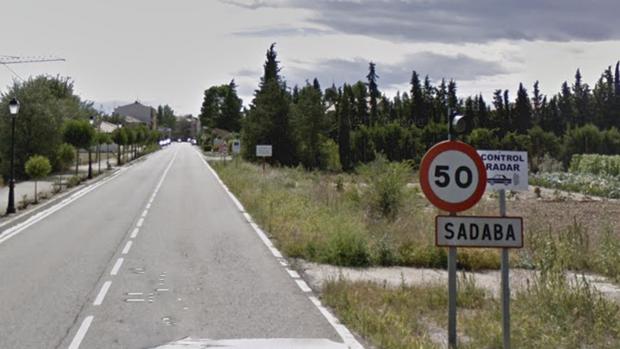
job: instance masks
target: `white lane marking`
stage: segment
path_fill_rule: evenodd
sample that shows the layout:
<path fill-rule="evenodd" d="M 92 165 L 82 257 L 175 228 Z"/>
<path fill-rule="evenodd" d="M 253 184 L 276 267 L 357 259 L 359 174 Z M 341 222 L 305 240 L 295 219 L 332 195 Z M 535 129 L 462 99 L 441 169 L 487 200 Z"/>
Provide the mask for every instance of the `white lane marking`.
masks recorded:
<path fill-rule="evenodd" d="M 170 290 L 167 288 L 158 288 L 154 291 L 159 292 L 166 292 Z"/>
<path fill-rule="evenodd" d="M 68 205 L 102 185 L 117 177 L 122 172 L 120 171 L 115 174 L 105 179 L 86 187 L 71 195 L 70 197 L 63 200 L 58 204 L 51 207 L 32 216 L 25 221 L 7 229 L 0 234 L 0 244 L 1 244 L 20 233 L 29 227 L 35 224 Z"/>
<path fill-rule="evenodd" d="M 130 298 L 125 300 L 127 301 L 125 302 L 144 302 L 145 300 L 146 299 L 138 298 Z"/>
<path fill-rule="evenodd" d="M 137 223 L 136 225 L 137 227 L 141 227 L 143 225 L 144 219 L 145 218 L 140 218 Z"/>
<path fill-rule="evenodd" d="M 110 275 L 114 276 L 117 275 L 119 270 L 123 263 L 124 259 L 122 258 L 118 258 L 113 267 L 110 273 Z"/>
<path fill-rule="evenodd" d="M 296 271 L 286 268 L 287 273 L 293 278 L 295 279 L 299 279 L 300 277 L 300 276 Z"/>
<path fill-rule="evenodd" d="M 146 205 L 146 209 L 150 209 L 152 201 L 148 201 L 150 202 Z"/>
<path fill-rule="evenodd" d="M 298 279 L 294 279 L 294 280 L 302 291 L 307 293 L 312 291 L 311 289 L 304 280 Z"/>
<path fill-rule="evenodd" d="M 98 306 L 101 305 L 112 283 L 111 281 L 106 281 L 103 285 L 95 300 L 93 304 L 94 306 Z"/>
<path fill-rule="evenodd" d="M 339 320 L 330 313 L 320 302 L 317 297 L 311 296 L 309 298 L 312 302 L 319 310 L 327 320 L 334 328 L 339 334 L 343 340 L 346 345 L 351 349 L 365 349 L 355 338 L 345 325 L 341 324 Z"/>
<path fill-rule="evenodd" d="M 141 216 L 143 217 L 147 217 L 146 216 L 148 213 L 148 209 L 145 209 L 142 214 Z"/>
<path fill-rule="evenodd" d="M 78 349 L 88 330 L 94 318 L 94 316 L 87 316 L 83 321 L 75 336 L 69 346 L 68 349 Z"/>
<path fill-rule="evenodd" d="M 141 292 L 130 292 L 126 294 L 129 296 L 141 296 L 144 294 Z"/>
<path fill-rule="evenodd" d="M 355 338 L 346 326 L 342 325 L 321 303 L 316 297 L 311 295 L 311 290 L 304 280 L 294 279 L 303 292 L 310 293 L 309 299 L 319 310 L 340 336 L 349 349 L 365 349 Z M 194 150 L 228 195 L 236 204 L 238 201 L 234 195 L 222 181 L 216 172 L 211 167 L 200 153 L 195 148 Z M 270 250 L 273 255 L 273 250 L 278 251 L 260 228 L 255 224 L 251 218 L 246 217 L 246 219 L 250 224 L 261 240 Z M 242 208 L 244 206 L 241 206 L 240 211 L 245 212 Z"/>
<path fill-rule="evenodd" d="M 127 254 L 132 246 L 133 243 L 130 239 L 126 244 L 123 250 L 122 249 L 122 254 L 125 255 Z"/>
<path fill-rule="evenodd" d="M 132 232 L 130 237 L 132 238 L 136 238 L 137 235 L 139 231 L 139 228 L 135 228 Z"/>

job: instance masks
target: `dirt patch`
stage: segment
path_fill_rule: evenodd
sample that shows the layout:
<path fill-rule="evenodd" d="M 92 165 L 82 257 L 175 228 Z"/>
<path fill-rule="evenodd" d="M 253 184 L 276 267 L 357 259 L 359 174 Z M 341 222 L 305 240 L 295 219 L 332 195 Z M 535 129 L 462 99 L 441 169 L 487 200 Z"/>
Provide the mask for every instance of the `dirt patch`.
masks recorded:
<path fill-rule="evenodd" d="M 325 281 L 343 279 L 349 281 L 370 281 L 388 287 L 398 287 L 404 284 L 408 286 L 435 284 L 447 284 L 448 275 L 447 270 L 403 267 L 348 268 L 302 261 L 298 261 L 294 264 L 303 274 L 308 283 L 315 289 L 321 289 Z M 579 274 L 567 271 L 566 276 L 569 281 L 574 281 L 576 277 L 585 277 L 589 283 L 606 297 L 620 303 L 620 287 L 612 283 L 605 277 L 593 274 Z M 459 276 L 465 276 L 474 278 L 476 285 L 488 291 L 492 297 L 499 299 L 501 275 L 499 271 L 472 272 L 459 271 Z M 525 289 L 534 279 L 537 272 L 533 270 L 517 269 L 510 269 L 510 275 L 511 295 L 514 296 L 517 291 Z"/>

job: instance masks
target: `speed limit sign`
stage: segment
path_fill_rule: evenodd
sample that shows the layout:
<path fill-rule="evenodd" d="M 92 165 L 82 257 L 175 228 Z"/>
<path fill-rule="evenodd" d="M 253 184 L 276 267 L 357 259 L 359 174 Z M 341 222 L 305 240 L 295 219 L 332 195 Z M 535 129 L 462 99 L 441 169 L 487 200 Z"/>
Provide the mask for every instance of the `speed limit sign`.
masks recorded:
<path fill-rule="evenodd" d="M 420 169 L 420 183 L 422 190 L 431 203 L 443 210 L 451 212 L 459 212 L 469 209 L 477 203 L 484 193 L 487 181 L 485 168 L 482 160 L 475 149 L 469 145 L 458 141 L 444 141 L 433 146 L 423 157 Z"/>

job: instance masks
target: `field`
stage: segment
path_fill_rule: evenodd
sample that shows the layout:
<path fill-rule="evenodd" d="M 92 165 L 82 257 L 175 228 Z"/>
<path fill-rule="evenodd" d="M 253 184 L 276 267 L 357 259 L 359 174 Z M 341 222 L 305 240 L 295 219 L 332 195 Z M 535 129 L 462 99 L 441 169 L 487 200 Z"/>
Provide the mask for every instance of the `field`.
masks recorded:
<path fill-rule="evenodd" d="M 211 162 L 213 166 L 230 189 L 288 257 L 341 266 L 401 266 L 445 268 L 446 250 L 434 246 L 434 216 L 439 212 L 429 204 L 420 192 L 415 174 L 407 164 L 395 164 L 380 160 L 347 174 L 308 172 L 300 168 L 268 168 L 264 173 L 260 167 L 244 162 Z M 524 216 L 525 247 L 511 254 L 511 266 L 539 270 L 529 287 L 514 294 L 514 343 L 517 348 L 615 348 L 620 341 L 620 315 L 617 304 L 603 297 L 584 279 L 566 280 L 565 271 L 596 273 L 620 282 L 620 202 L 595 199 L 554 190 L 534 189 L 530 193 L 508 193 L 508 215 Z M 334 279 L 323 287 L 322 297 L 343 320 L 370 342 L 381 348 L 411 348 L 441 346 L 445 322 L 445 285 L 403 286 L 397 289 L 383 285 Z M 465 280 L 461 288 L 460 325 L 465 348 L 498 347 L 502 337 L 498 300 L 471 281 Z M 499 269 L 499 252 L 490 249 L 458 249 L 458 267 L 462 270 Z M 497 215 L 497 196 L 489 192 L 477 206 L 465 214 Z"/>

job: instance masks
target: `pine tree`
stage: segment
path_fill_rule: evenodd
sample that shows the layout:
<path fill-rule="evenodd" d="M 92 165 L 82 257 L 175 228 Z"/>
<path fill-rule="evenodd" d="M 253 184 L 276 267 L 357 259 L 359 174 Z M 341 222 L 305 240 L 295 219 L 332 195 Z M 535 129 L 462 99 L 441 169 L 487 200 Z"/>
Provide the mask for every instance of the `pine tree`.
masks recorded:
<path fill-rule="evenodd" d="M 412 73 L 410 84 L 411 86 L 410 90 L 411 98 L 411 110 L 410 115 L 411 124 L 415 125 L 418 127 L 422 127 L 425 125 L 423 112 L 424 106 L 424 98 L 420 80 L 417 72 L 414 70 Z"/>
<path fill-rule="evenodd" d="M 351 153 L 351 143 L 350 141 L 351 125 L 350 119 L 352 106 L 351 105 L 351 100 L 353 97 L 352 89 L 349 85 L 345 84 L 343 90 L 340 100 L 337 106 L 338 124 L 338 142 L 340 159 L 343 170 L 348 171 L 352 169 L 353 165 Z"/>
<path fill-rule="evenodd" d="M 300 160 L 304 167 L 311 169 L 317 168 L 320 164 L 320 147 L 324 139 L 327 132 L 327 125 L 323 108 L 320 90 L 313 85 L 308 84 L 299 91 L 299 97 L 298 102 L 292 105 L 291 109 L 293 132 L 294 130 Z"/>
<path fill-rule="evenodd" d="M 514 116 L 515 126 L 518 133 L 525 134 L 532 126 L 532 108 L 530 100 L 528 96 L 527 91 L 524 87 L 520 82 L 517 94 L 517 98 L 515 104 L 514 112 Z"/>
<path fill-rule="evenodd" d="M 351 124 L 352 130 L 354 130 L 361 125 L 368 126 L 370 125 L 368 105 L 368 92 L 366 86 L 362 81 L 358 81 L 352 88 L 354 99 L 354 111 L 351 117 Z"/>
<path fill-rule="evenodd" d="M 293 165 L 296 161 L 296 152 L 289 120 L 289 104 L 291 97 L 286 90 L 286 85 L 282 80 L 279 74 L 280 70 L 275 49 L 275 44 L 272 44 L 266 54 L 266 61 L 264 65 L 264 72 L 248 113 L 242 135 L 242 143 L 244 156 L 249 159 L 255 159 L 255 145 L 260 144 L 272 144 L 273 154 L 271 161 L 284 165 Z"/>
<path fill-rule="evenodd" d="M 540 125 L 541 120 L 542 106 L 543 97 L 539 89 L 539 81 L 536 81 L 533 86 L 532 107 L 533 107 L 532 114 L 533 123 L 537 125 Z"/>
<path fill-rule="evenodd" d="M 562 134 L 566 129 L 567 125 L 572 124 L 574 119 L 574 107 L 573 96 L 571 92 L 570 88 L 566 80 L 562 85 L 560 94 L 558 96 L 558 104 L 560 119 L 560 124 L 556 125 L 558 128 L 559 133 L 557 134 Z"/>
<path fill-rule="evenodd" d="M 239 132 L 241 129 L 241 121 L 242 115 L 241 111 L 242 107 L 242 100 L 238 96 L 236 90 L 237 85 L 236 85 L 234 79 L 225 87 L 225 93 L 221 109 L 221 113 L 218 122 L 218 127 L 233 132 Z"/>
<path fill-rule="evenodd" d="M 590 95 L 589 86 L 586 84 L 582 83 L 582 78 L 579 68 L 575 75 L 575 82 L 573 86 L 573 90 L 575 111 L 574 117 L 572 121 L 572 125 L 581 126 L 592 121 L 589 108 L 589 99 Z"/>
<path fill-rule="evenodd" d="M 439 86 L 436 90 L 436 96 L 433 107 L 434 111 L 433 113 L 434 117 L 433 121 L 436 123 L 447 124 L 447 97 L 448 93 L 445 79 L 442 78 Z"/>
<path fill-rule="evenodd" d="M 367 76 L 368 84 L 368 89 L 370 98 L 369 102 L 370 106 L 370 125 L 374 125 L 378 119 L 378 100 L 380 97 L 380 93 L 378 89 L 377 81 L 379 77 L 376 73 L 375 68 L 375 63 L 371 62 L 369 64 L 369 72 Z"/>

